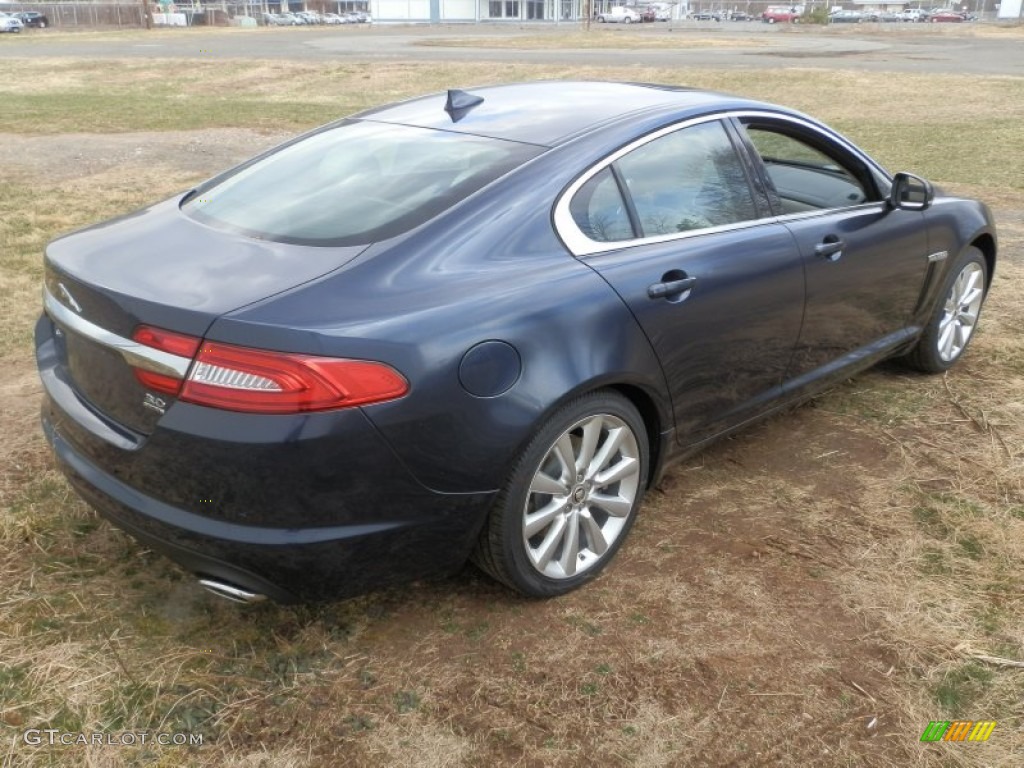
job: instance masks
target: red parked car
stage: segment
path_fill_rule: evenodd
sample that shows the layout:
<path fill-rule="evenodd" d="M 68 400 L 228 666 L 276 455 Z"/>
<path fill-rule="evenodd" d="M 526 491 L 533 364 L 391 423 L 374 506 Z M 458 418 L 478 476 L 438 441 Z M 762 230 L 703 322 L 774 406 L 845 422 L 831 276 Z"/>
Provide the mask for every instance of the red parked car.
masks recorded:
<path fill-rule="evenodd" d="M 786 22 L 791 23 L 798 23 L 803 11 L 802 7 L 792 6 L 769 6 L 762 14 L 762 21 L 770 24 Z"/>
<path fill-rule="evenodd" d="M 929 21 L 933 23 L 941 22 L 952 23 L 960 23 L 965 20 L 961 14 L 951 11 L 939 11 L 934 13 L 929 17 Z"/>

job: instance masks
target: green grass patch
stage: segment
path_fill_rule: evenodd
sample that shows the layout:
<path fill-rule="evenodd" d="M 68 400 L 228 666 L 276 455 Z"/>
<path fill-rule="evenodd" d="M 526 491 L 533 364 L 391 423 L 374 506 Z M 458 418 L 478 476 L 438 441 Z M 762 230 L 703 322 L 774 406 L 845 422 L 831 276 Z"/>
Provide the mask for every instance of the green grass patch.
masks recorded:
<path fill-rule="evenodd" d="M 994 675 L 990 670 L 974 662 L 968 662 L 948 672 L 934 690 L 934 698 L 948 715 L 955 717 L 972 717 L 979 714 L 971 711 L 974 702 L 982 697 L 992 682 Z"/>

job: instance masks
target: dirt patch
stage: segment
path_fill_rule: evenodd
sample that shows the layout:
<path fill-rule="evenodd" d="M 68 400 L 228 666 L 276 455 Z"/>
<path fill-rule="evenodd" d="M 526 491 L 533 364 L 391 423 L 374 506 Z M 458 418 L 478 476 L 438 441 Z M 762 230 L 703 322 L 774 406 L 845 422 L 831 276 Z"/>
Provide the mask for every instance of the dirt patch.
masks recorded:
<path fill-rule="evenodd" d="M 230 167 L 288 138 L 289 134 L 262 132 L 234 128 L 154 133 L 88 134 L 64 134 L 53 136 L 26 136 L 18 134 L 0 134 L 0 142 L 9 154 L 4 166 L 15 173 L 30 174 L 39 182 L 59 182 L 91 176 L 110 170 L 157 165 L 175 168 L 180 172 L 209 175 Z"/>

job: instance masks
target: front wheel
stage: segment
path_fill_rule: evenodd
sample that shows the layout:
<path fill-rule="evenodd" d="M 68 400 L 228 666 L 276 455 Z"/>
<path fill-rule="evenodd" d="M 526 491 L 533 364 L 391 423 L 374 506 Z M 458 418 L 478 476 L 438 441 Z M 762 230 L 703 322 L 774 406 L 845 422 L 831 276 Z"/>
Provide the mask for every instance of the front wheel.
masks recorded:
<path fill-rule="evenodd" d="M 624 23 L 627 24 L 627 25 L 632 23 L 632 19 L 628 17 L 627 16 L 624 20 Z"/>
<path fill-rule="evenodd" d="M 519 458 L 505 487 L 499 494 L 472 558 L 476 564 L 496 579 L 528 596 L 545 597 L 565 594 L 595 577 L 612 559 L 632 525 L 644 493 L 648 472 L 649 445 L 644 422 L 631 402 L 615 392 L 601 391 L 581 396 L 562 407 L 543 424 Z"/>
<path fill-rule="evenodd" d="M 908 364 L 924 372 L 937 373 L 946 371 L 959 360 L 973 335 L 978 323 L 987 288 L 987 263 L 981 251 L 973 247 L 968 247 L 950 272 L 940 294 L 944 299 L 935 309 L 925 329 L 913 350 L 905 358 Z"/>

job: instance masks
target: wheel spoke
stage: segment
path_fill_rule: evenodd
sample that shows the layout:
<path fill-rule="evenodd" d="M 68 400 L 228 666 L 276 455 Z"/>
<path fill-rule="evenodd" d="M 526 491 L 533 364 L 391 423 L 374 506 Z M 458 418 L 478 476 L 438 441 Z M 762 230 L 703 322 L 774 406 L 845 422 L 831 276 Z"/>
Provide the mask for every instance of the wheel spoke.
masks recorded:
<path fill-rule="evenodd" d="M 524 532 L 527 538 L 531 538 L 548 526 L 565 507 L 565 498 L 556 498 L 539 510 L 531 514 L 527 514 L 525 518 L 524 528 Z"/>
<path fill-rule="evenodd" d="M 567 496 L 569 492 L 569 488 L 567 484 L 558 479 L 552 477 L 540 470 L 534 477 L 531 483 L 530 492 L 550 495 L 555 496 Z"/>
<path fill-rule="evenodd" d="M 536 567 L 542 570 L 547 567 L 562 540 L 566 527 L 566 517 L 559 517 L 549 529 L 540 546 L 531 552 L 533 556 Z"/>
<path fill-rule="evenodd" d="M 960 304 L 966 303 L 965 296 L 969 293 L 976 289 L 977 282 L 980 277 L 980 270 L 976 269 L 971 269 L 968 275 L 966 268 L 962 274 L 965 279 L 962 287 L 958 294 L 960 297 Z"/>
<path fill-rule="evenodd" d="M 938 345 L 940 355 L 947 361 L 951 359 L 955 330 L 955 323 L 949 323 L 943 330 L 939 338 Z"/>
<path fill-rule="evenodd" d="M 602 470 L 605 466 L 614 456 L 622 442 L 625 436 L 625 429 L 621 426 L 608 431 L 607 436 L 604 442 L 590 464 L 587 471 L 587 476 L 592 477 Z"/>
<path fill-rule="evenodd" d="M 637 472 L 639 468 L 639 464 L 637 460 L 631 457 L 624 457 L 613 466 L 603 472 L 600 472 L 594 477 L 595 487 L 599 488 L 603 488 Z"/>
<path fill-rule="evenodd" d="M 966 344 L 971 332 L 971 326 L 958 322 L 956 330 L 956 340 L 957 338 L 956 349 L 958 354 Z"/>
<path fill-rule="evenodd" d="M 560 464 L 562 472 L 562 478 L 567 479 L 570 483 L 575 477 L 575 464 L 574 451 L 569 433 L 563 433 L 554 445 L 552 450 Z"/>
<path fill-rule="evenodd" d="M 579 517 L 576 513 L 566 517 L 566 532 L 562 539 L 563 545 L 559 563 L 565 575 L 570 576 L 575 575 L 579 550 Z"/>
<path fill-rule="evenodd" d="M 580 517 L 583 529 L 586 536 L 588 548 L 598 555 L 604 554 L 608 548 L 608 543 L 601 528 L 595 520 L 589 510 L 586 509 L 581 512 Z"/>
<path fill-rule="evenodd" d="M 604 422 L 603 416 L 596 416 L 585 423 L 582 430 L 583 433 L 575 465 L 577 474 L 584 474 L 588 469 L 599 441 Z"/>
<path fill-rule="evenodd" d="M 980 288 L 973 288 L 964 294 L 963 294 L 960 300 L 959 305 L 962 307 L 966 306 L 971 307 L 976 300 L 980 299 L 983 293 Z"/>
<path fill-rule="evenodd" d="M 632 506 L 632 502 L 620 496 L 616 496 L 594 493 L 589 498 L 590 504 L 600 508 L 613 517 L 625 517 L 629 512 Z"/>
<path fill-rule="evenodd" d="M 969 312 L 965 312 L 960 315 L 959 322 L 963 325 L 969 326 L 973 327 L 977 321 L 977 314 Z"/>

